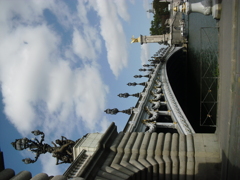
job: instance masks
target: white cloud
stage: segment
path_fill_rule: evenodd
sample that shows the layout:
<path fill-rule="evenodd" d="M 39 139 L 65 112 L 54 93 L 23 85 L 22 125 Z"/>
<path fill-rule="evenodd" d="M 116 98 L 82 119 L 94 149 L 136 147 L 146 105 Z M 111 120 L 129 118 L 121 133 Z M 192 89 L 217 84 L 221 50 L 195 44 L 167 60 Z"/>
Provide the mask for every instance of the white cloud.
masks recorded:
<path fill-rule="evenodd" d="M 128 61 L 127 44 L 126 38 L 119 16 L 125 20 L 129 20 L 129 16 L 126 10 L 126 5 L 122 0 L 121 2 L 117 1 L 106 1 L 96 0 L 98 1 L 92 0 L 94 1 L 90 1 L 91 6 L 95 9 L 100 17 L 100 24 L 101 34 L 104 40 L 108 55 L 107 56 L 108 62 L 112 71 L 115 76 L 118 76 L 120 72 L 123 68 L 127 66 Z M 126 14 L 121 14 L 124 13 Z"/>
<path fill-rule="evenodd" d="M 42 163 L 43 165 L 44 163 L 43 169 L 42 167 L 42 172 L 48 174 L 49 176 L 54 175 L 59 175 L 63 174 L 62 171 L 61 171 L 59 166 L 56 166 L 56 159 L 51 157 L 51 154 L 47 153 L 48 154 L 44 154 L 43 157 L 42 155 L 40 159 Z"/>
<path fill-rule="evenodd" d="M 102 129 L 101 133 L 104 133 L 106 131 L 110 124 L 109 120 L 104 116 L 102 121 L 100 125 L 101 125 L 101 129 Z"/>
<path fill-rule="evenodd" d="M 77 55 L 82 59 L 86 61 L 87 60 L 95 60 L 97 57 L 97 53 L 100 52 L 101 47 L 100 44 L 101 44 L 99 39 L 98 38 L 94 38 L 96 35 L 96 30 L 88 26 L 89 27 L 84 27 L 88 30 L 85 30 L 83 34 L 81 33 L 75 28 L 73 34 L 73 52 Z"/>
<path fill-rule="evenodd" d="M 88 20 L 83 20 L 83 24 L 82 31 L 77 30 L 78 26 L 73 20 L 69 20 L 72 24 L 73 28 L 72 41 L 72 51 L 67 46 L 65 53 L 60 48 L 62 42 L 61 37 L 51 26 L 47 26 L 43 16 L 43 10 L 47 8 L 55 10 L 59 8 L 66 9 L 65 14 L 70 14 L 68 8 L 64 7 L 63 3 L 41 5 L 39 9 L 35 11 L 40 2 L 36 0 L 36 4 L 30 4 L 27 9 L 24 4 L 19 4 L 19 8 L 13 8 L 14 4 L 8 4 L 4 6 L 5 12 L 3 14 L 5 18 L 1 18 L 1 23 L 4 30 L 1 33 L 2 40 L 0 43 L 1 48 L 5 50 L 0 55 L 1 71 L 0 78 L 5 107 L 4 111 L 10 120 L 22 134 L 26 134 L 30 129 L 43 124 L 42 119 L 49 120 L 50 127 L 55 125 L 53 119 L 57 118 L 60 121 L 66 121 L 72 112 L 79 120 L 85 121 L 85 126 L 92 130 L 96 127 L 96 122 L 105 106 L 106 96 L 108 92 L 108 88 L 101 79 L 101 75 L 96 62 L 97 56 L 101 49 L 101 42 L 98 36 L 96 29 L 89 25 Z M 81 67 L 71 69 L 71 61 L 80 61 L 81 58 L 83 63 Z M 17 13 L 21 18 L 16 22 L 10 21 Z M 89 64 L 84 63 L 86 59 L 93 62 Z M 35 12 L 35 16 L 30 16 L 33 10 Z M 85 113 L 91 108 L 92 113 Z M 41 116 L 41 120 L 38 118 L 39 114 L 45 114 Z M 63 54 L 67 55 L 67 59 L 64 59 Z M 56 12 L 57 16 L 61 12 Z M 72 17 L 77 18 L 76 14 Z M 76 59 L 76 55 L 80 58 Z M 98 89 L 97 93 L 94 89 Z"/>
<path fill-rule="evenodd" d="M 32 2 L 6 1 L 1 1 L 0 8 L 0 22 L 1 28 L 0 35 L 1 39 L 0 44 L 1 51 L 0 56 L 0 83 L 3 96 L 4 112 L 9 120 L 23 136 L 27 135 L 33 130 L 40 127 L 46 134 L 46 140 L 56 138 L 63 134 L 67 136 L 71 137 L 76 130 L 92 131 L 101 131 L 107 127 L 109 122 L 103 115 L 106 103 L 106 97 L 109 91 L 108 86 L 103 82 L 99 68 L 98 60 L 98 56 L 101 52 L 101 39 L 97 28 L 90 24 L 88 19 L 86 19 L 86 12 L 72 12 L 62 1 L 45 1 L 37 0 Z M 101 27 L 101 33 L 104 38 L 108 53 L 109 63 L 115 75 L 118 75 L 121 69 L 127 65 L 127 59 L 126 42 L 122 26 L 115 12 L 112 12 L 113 19 L 108 20 L 106 14 L 102 14 Z M 70 33 L 66 35 L 69 40 L 70 44 L 63 44 L 63 35 L 56 30 L 53 26 L 48 25 L 43 13 L 47 7 L 57 18 L 60 24 L 63 28 L 68 29 Z M 52 165 L 46 162 L 49 158 L 42 158 L 46 173 Z M 112 25 L 109 29 L 110 34 L 104 34 L 108 25 L 112 23 L 116 19 L 116 27 Z M 50 174 L 55 174 L 59 173 L 59 169 L 55 165 Z M 129 19 L 128 14 L 120 16 L 124 19 Z M 120 38 L 119 41 L 113 41 L 119 33 Z M 112 7 L 116 10 L 116 5 L 110 3 Z M 118 12 L 126 12 L 124 8 Z M 121 3 L 123 7 L 126 4 Z M 76 9 L 80 11 L 81 7 Z"/>
<path fill-rule="evenodd" d="M 21 26 L 11 33 L 6 33 L 5 36 L 0 45 L 2 49 L 6 49 L 0 54 L 1 64 L 1 74 L 2 90 L 4 98 L 5 108 L 5 112 L 14 125 L 18 128 L 19 131 L 25 134 L 33 124 L 37 125 L 37 123 L 33 123 L 36 119 L 36 115 L 32 106 L 38 99 L 41 99 L 44 94 L 46 84 L 47 76 L 46 72 L 50 70 L 51 63 L 48 61 L 52 58 L 55 58 L 54 52 L 56 49 L 56 45 L 58 41 L 58 37 L 45 26 L 47 25 L 41 25 L 36 27 L 25 27 Z"/>
<path fill-rule="evenodd" d="M 116 3 L 117 11 L 119 16 L 126 21 L 129 21 L 130 19 L 130 17 L 127 10 L 127 6 L 126 1 L 124 1 L 114 0 L 115 5 Z"/>
<path fill-rule="evenodd" d="M 142 64 L 147 64 L 148 63 L 149 53 L 149 45 L 148 44 L 145 44 L 141 45 L 141 56 L 140 57 Z"/>
<path fill-rule="evenodd" d="M 150 7 L 149 3 L 151 3 L 147 0 L 143 0 L 143 7 L 145 11 L 147 11 L 151 8 L 153 7 Z M 147 18 L 150 18 L 150 14 L 151 13 L 147 12 L 146 13 Z"/>

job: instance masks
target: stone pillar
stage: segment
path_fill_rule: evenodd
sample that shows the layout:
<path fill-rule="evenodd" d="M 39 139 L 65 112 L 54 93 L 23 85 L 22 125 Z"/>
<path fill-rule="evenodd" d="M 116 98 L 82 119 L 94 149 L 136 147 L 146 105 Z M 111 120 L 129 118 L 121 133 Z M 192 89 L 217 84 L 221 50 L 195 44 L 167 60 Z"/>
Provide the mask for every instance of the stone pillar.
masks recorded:
<path fill-rule="evenodd" d="M 190 133 L 190 135 L 186 135 L 187 143 L 187 171 L 186 169 L 187 180 L 192 180 L 194 179 L 195 169 L 195 165 L 194 150 L 193 137 Z"/>
<path fill-rule="evenodd" d="M 66 177 L 62 175 L 56 175 L 58 176 L 54 176 L 51 180 L 67 180 L 67 177 Z"/>
<path fill-rule="evenodd" d="M 72 180 L 86 180 L 83 178 L 79 177 L 76 177 L 72 178 Z"/>
<path fill-rule="evenodd" d="M 124 149 L 124 155 L 120 163 L 120 165 L 121 165 L 132 171 L 136 174 L 137 174 L 137 179 L 141 178 L 139 173 L 138 173 L 140 170 L 131 164 L 129 162 L 130 156 L 131 158 L 131 153 L 132 147 L 136 139 L 137 133 L 135 132 L 133 132 L 128 140 L 128 141 Z"/>
<path fill-rule="evenodd" d="M 179 150 L 178 147 L 178 143 L 179 139 L 178 138 L 178 134 L 176 133 L 175 132 L 172 136 L 171 150 L 170 154 L 172 162 L 172 180 L 178 180 L 179 170 L 179 161 L 178 154 Z"/>
<path fill-rule="evenodd" d="M 163 149 L 165 134 L 163 133 L 159 133 L 158 135 L 156 147 L 155 152 L 155 158 L 159 165 L 159 179 L 164 179 L 165 171 L 165 162 L 164 162 L 162 157 Z"/>
<path fill-rule="evenodd" d="M 22 171 L 20 172 L 15 176 L 12 178 L 10 179 L 13 180 L 30 180 L 32 178 L 32 174 L 28 171 Z"/>
<path fill-rule="evenodd" d="M 10 169 L 4 169 L 4 170 L 0 172 L 0 176 L 2 180 L 8 180 L 14 176 L 15 174 L 14 170 Z"/>
<path fill-rule="evenodd" d="M 164 144 L 163 149 L 162 156 L 163 154 L 163 159 L 165 163 L 165 179 L 167 180 L 171 180 L 172 170 L 172 162 L 170 157 L 171 145 L 172 135 L 169 133 L 168 132 L 165 136 Z"/>
<path fill-rule="evenodd" d="M 145 36 L 140 35 L 140 42 L 142 46 L 142 44 L 151 43 L 162 43 L 160 42 L 164 43 L 167 42 L 169 38 L 169 34 L 165 34 L 161 35 L 157 35 Z"/>
<path fill-rule="evenodd" d="M 150 139 L 150 137 L 151 133 L 145 133 L 143 138 L 142 143 L 140 147 L 139 154 L 140 152 L 138 160 L 142 165 L 146 167 L 147 171 L 147 178 L 145 179 L 152 179 L 152 175 L 153 169 L 152 165 L 146 160 L 147 154 L 147 149 Z"/>
<path fill-rule="evenodd" d="M 137 132 L 137 137 L 132 148 L 132 155 L 131 155 L 129 163 L 133 165 L 139 169 L 140 169 L 140 173 L 139 173 L 143 179 L 145 178 L 146 180 L 147 169 L 145 169 L 145 167 L 140 163 L 139 163 L 137 159 L 139 155 L 139 152 L 143 137 L 144 137 L 144 133 L 143 132 L 139 132 L 138 134 Z"/>
<path fill-rule="evenodd" d="M 132 177 L 135 176 L 134 172 L 120 165 L 119 165 L 123 156 L 124 153 L 123 148 L 125 147 L 126 143 L 129 138 L 130 134 L 128 133 L 124 135 L 122 139 L 120 138 L 122 137 L 118 138 L 122 140 L 120 142 L 119 146 L 118 143 L 112 144 L 114 145 L 109 148 L 115 152 L 117 152 L 111 164 L 111 167 L 127 175 Z"/>
<path fill-rule="evenodd" d="M 187 160 L 186 153 L 186 136 L 182 134 L 180 134 L 179 137 L 179 180 L 185 180 L 186 178 L 185 179 L 186 175 L 186 164 Z"/>
<path fill-rule="evenodd" d="M 148 162 L 152 165 L 153 169 L 152 179 L 154 180 L 158 180 L 159 178 L 158 179 L 159 171 L 158 172 L 159 167 L 157 161 L 154 159 L 155 153 L 156 144 L 157 140 L 157 133 L 155 132 L 156 133 L 151 133 L 151 136 L 149 144 L 147 151 L 147 158 L 146 158 Z"/>
<path fill-rule="evenodd" d="M 44 173 L 39 173 L 41 174 L 38 174 L 31 179 L 32 180 L 49 180 L 49 176 L 48 175 Z"/>

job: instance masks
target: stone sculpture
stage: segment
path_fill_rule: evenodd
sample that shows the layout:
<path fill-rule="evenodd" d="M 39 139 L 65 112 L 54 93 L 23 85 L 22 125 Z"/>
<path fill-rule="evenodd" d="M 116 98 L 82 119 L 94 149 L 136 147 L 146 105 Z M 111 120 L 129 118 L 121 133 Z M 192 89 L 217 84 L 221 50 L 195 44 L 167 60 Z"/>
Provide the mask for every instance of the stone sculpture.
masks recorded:
<path fill-rule="evenodd" d="M 41 139 L 39 142 L 39 140 L 35 138 L 31 140 L 27 138 L 17 139 L 13 142 L 11 143 L 13 147 L 17 150 L 21 150 L 28 149 L 36 155 L 35 158 L 36 159 L 26 158 L 22 160 L 25 164 L 28 164 L 36 162 L 41 154 L 49 153 L 53 153 L 51 155 L 57 159 L 57 165 L 59 164 L 66 163 L 70 163 L 73 161 L 72 150 L 72 149 L 76 142 L 68 139 L 62 135 L 61 139 L 62 140 L 58 139 L 54 142 L 51 143 L 55 146 L 50 146 L 49 144 L 43 143 L 45 135 L 44 133 L 38 130 L 36 130 L 31 132 L 33 133 L 36 137 L 37 136 L 41 135 Z"/>

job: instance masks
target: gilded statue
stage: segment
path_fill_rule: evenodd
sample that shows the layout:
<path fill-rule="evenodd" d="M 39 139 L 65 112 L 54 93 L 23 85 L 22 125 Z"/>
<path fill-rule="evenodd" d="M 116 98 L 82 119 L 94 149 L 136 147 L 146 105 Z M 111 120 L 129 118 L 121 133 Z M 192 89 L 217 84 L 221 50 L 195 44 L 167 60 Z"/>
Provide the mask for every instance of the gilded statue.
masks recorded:
<path fill-rule="evenodd" d="M 131 43 L 135 43 L 140 42 L 140 38 L 134 38 L 134 36 L 132 36 L 131 41 L 132 39 Z"/>

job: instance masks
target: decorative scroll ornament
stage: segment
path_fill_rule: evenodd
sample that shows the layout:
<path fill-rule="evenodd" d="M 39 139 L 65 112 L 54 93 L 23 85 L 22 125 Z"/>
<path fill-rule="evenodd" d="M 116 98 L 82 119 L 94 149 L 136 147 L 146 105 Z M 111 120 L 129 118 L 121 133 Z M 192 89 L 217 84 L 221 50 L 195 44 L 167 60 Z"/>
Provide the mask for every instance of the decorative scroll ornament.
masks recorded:
<path fill-rule="evenodd" d="M 154 110 L 159 109 L 162 105 L 166 106 L 168 104 L 164 101 L 160 101 L 152 99 L 150 99 L 149 102 L 153 104 L 153 108 Z"/>
<path fill-rule="evenodd" d="M 157 94 L 162 92 L 162 88 L 152 87 L 157 90 L 154 91 L 157 93 Z"/>
<path fill-rule="evenodd" d="M 153 132 L 156 130 L 156 122 L 147 122 L 143 121 L 143 125 L 144 124 L 149 128 L 146 132 L 152 133 Z"/>
<path fill-rule="evenodd" d="M 30 132 L 36 136 L 42 135 L 41 136 L 40 142 L 39 140 L 35 138 L 31 140 L 27 138 L 17 139 L 13 142 L 11 143 L 13 147 L 17 150 L 22 151 L 20 150 L 28 149 L 33 153 L 36 155 L 35 158 L 36 159 L 26 158 L 22 160 L 25 164 L 28 164 L 36 162 L 41 154 L 49 153 L 53 154 L 51 155 L 56 158 L 56 165 L 64 163 L 70 163 L 73 161 L 72 150 L 72 149 L 76 142 L 68 139 L 62 135 L 62 139 L 57 139 L 54 144 L 54 142 L 51 143 L 55 146 L 50 146 L 49 144 L 43 143 L 45 135 L 44 133 L 38 130 L 37 130 Z"/>
<path fill-rule="evenodd" d="M 161 102 L 159 101 L 155 101 L 151 99 L 148 101 L 153 104 L 153 109 L 159 109 L 161 105 Z"/>
<path fill-rule="evenodd" d="M 146 105 L 145 110 L 149 115 L 152 115 L 151 118 L 143 120 L 143 122 L 152 122 L 157 120 L 157 119 L 160 115 L 161 114 L 157 112 L 159 111 L 154 111 L 153 109 L 149 109 Z"/>
<path fill-rule="evenodd" d="M 170 115 L 170 111 L 161 111 L 155 110 L 151 108 L 147 108 L 149 107 L 147 106 L 146 105 L 145 110 L 151 117 L 148 119 L 142 120 L 145 122 L 152 122 L 157 120 L 160 115 L 165 115 L 169 116 Z"/>
<path fill-rule="evenodd" d="M 163 93 L 157 94 L 156 92 L 156 94 L 151 91 L 150 93 L 152 93 L 150 94 L 154 96 L 154 99 L 152 100 L 159 100 L 163 97 L 164 97 Z"/>
<path fill-rule="evenodd" d="M 162 84 L 163 83 L 157 80 L 155 80 L 155 81 L 157 85 L 157 87 L 161 87 Z"/>

